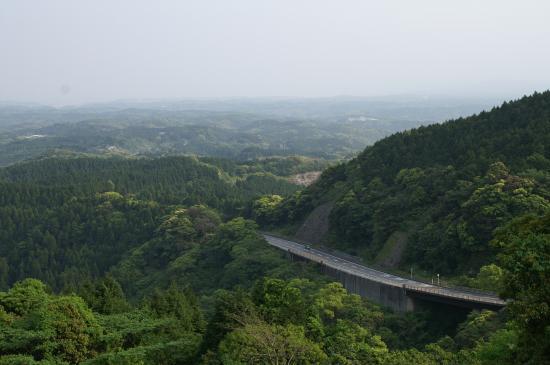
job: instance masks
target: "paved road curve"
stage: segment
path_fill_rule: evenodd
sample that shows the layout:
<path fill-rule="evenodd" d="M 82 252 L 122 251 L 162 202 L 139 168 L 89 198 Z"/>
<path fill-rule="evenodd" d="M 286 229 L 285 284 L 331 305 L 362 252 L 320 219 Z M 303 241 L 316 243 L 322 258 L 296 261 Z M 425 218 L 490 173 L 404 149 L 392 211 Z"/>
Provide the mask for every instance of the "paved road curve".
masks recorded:
<path fill-rule="evenodd" d="M 453 288 L 447 288 L 408 279 L 373 269 L 341 258 L 324 251 L 314 248 L 309 247 L 299 243 L 267 234 L 264 233 L 263 236 L 269 244 L 276 247 L 307 259 L 347 273 L 391 286 L 402 287 L 408 291 L 412 291 L 430 295 L 484 304 L 503 306 L 507 303 L 495 295 L 490 293 L 481 293 Z"/>

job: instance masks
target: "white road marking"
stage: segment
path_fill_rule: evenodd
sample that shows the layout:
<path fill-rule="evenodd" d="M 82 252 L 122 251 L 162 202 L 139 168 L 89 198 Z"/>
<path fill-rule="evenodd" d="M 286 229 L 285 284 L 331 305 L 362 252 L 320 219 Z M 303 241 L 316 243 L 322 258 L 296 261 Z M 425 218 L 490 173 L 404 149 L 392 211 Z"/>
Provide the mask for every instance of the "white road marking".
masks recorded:
<path fill-rule="evenodd" d="M 350 271 L 364 277 L 377 281 L 397 286 L 410 285 L 409 289 L 420 288 L 442 295 L 457 298 L 467 298 L 475 301 L 502 304 L 505 302 L 498 298 L 487 294 L 476 294 L 469 292 L 461 292 L 460 290 L 448 288 L 443 288 L 421 282 L 410 280 L 362 266 L 346 260 L 337 258 L 329 254 L 320 251 L 316 249 L 305 249 L 303 245 L 295 242 L 289 241 L 266 235 L 264 235 L 267 242 L 279 248 L 284 249 L 312 260 L 317 260 L 327 265 L 332 266 L 343 271 Z"/>

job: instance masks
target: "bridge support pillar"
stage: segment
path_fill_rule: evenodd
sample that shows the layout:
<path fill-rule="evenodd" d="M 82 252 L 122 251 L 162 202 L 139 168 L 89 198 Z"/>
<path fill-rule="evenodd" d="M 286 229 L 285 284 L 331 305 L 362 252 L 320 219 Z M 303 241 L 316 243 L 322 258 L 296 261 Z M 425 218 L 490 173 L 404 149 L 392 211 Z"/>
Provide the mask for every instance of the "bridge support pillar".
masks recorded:
<path fill-rule="evenodd" d="M 348 272 L 348 267 L 339 265 L 337 269 L 326 265 L 319 256 L 312 258 L 305 254 L 301 255 L 293 252 L 288 248 L 287 255 L 292 261 L 313 261 L 318 263 L 322 272 L 340 282 L 349 292 L 357 294 L 378 304 L 392 309 L 399 312 L 404 312 L 429 308 L 433 302 L 442 305 L 452 306 L 453 308 L 478 309 L 498 310 L 505 306 L 505 301 L 485 296 L 463 295 L 455 289 L 455 295 L 448 295 L 449 290 L 440 290 L 427 286 L 433 290 L 425 290 L 425 286 L 414 287 L 410 285 L 406 287 L 400 286 L 400 282 L 396 280 L 388 281 L 383 275 L 370 279 L 370 274 L 358 275 Z"/>
<path fill-rule="evenodd" d="M 357 294 L 383 306 L 391 308 L 395 311 L 402 312 L 413 311 L 415 308 L 415 300 L 407 295 L 406 291 L 403 287 L 385 284 L 362 277 L 347 273 L 321 264 L 322 272 L 334 278 L 341 283 L 351 293 Z"/>

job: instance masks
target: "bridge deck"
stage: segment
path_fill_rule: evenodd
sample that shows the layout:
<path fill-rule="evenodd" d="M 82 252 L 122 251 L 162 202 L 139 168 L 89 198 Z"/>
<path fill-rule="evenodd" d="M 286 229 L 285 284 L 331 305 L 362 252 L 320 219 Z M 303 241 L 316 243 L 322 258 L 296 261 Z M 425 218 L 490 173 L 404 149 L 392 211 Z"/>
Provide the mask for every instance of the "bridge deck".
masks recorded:
<path fill-rule="evenodd" d="M 469 302 L 499 306 L 503 306 L 507 303 L 494 294 L 490 293 L 480 293 L 454 288 L 443 287 L 401 277 L 370 268 L 366 266 L 335 256 L 325 251 L 314 248 L 308 248 L 304 245 L 299 243 L 267 234 L 262 234 L 269 244 L 311 261 L 319 263 L 346 273 L 365 278 L 383 284 L 397 287 L 401 287 L 408 291 L 415 292 L 430 296 L 430 295 Z"/>

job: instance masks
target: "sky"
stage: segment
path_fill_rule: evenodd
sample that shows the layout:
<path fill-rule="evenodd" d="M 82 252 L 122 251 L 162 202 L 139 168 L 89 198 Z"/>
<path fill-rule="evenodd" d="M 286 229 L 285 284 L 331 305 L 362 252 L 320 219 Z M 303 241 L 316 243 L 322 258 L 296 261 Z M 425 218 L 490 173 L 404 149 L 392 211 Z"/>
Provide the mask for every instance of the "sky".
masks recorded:
<path fill-rule="evenodd" d="M 427 95 L 490 96 L 496 95 L 517 96 L 550 88 L 550 0 L 386 0 L 331 0 L 153 0 L 1 0 L 0 5 L 0 100 L 65 105 L 125 99 L 278 97 L 372 96 L 402 94 Z"/>

